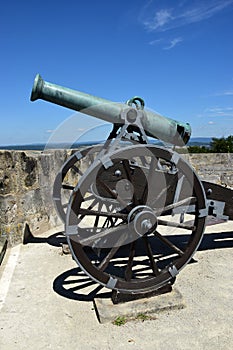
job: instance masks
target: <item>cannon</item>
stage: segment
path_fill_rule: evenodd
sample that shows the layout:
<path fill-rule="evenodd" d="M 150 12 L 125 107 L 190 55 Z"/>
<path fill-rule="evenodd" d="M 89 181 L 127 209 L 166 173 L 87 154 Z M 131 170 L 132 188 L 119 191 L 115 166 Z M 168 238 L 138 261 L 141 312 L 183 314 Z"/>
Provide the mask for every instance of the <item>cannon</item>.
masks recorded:
<path fill-rule="evenodd" d="M 225 193 L 221 195 L 221 186 L 201 181 L 186 160 L 171 148 L 149 143 L 148 136 L 161 140 L 172 145 L 184 146 L 192 135 L 189 123 L 183 123 L 146 110 L 144 100 L 137 96 L 130 99 L 125 103 L 117 103 L 47 82 L 37 74 L 31 94 L 31 101 L 42 99 L 101 119 L 113 123 L 113 128 L 105 143 L 76 151 L 64 164 L 56 177 L 53 190 L 53 199 L 59 216 L 65 224 L 65 234 L 73 257 L 77 264 L 89 277 L 103 286 L 115 291 L 132 295 L 150 293 L 172 286 L 178 274 L 189 262 L 198 248 L 203 236 L 207 216 L 211 215 L 218 220 L 233 219 L 232 200 L 232 190 L 224 189 Z M 88 156 L 90 165 L 84 172 L 80 165 Z M 72 175 L 72 184 L 68 181 Z"/>

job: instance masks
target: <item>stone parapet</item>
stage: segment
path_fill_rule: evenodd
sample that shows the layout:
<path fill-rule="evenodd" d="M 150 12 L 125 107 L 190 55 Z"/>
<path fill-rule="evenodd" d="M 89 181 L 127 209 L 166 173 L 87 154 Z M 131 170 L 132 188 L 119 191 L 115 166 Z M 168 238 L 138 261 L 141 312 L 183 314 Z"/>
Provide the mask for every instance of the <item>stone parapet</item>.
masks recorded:
<path fill-rule="evenodd" d="M 60 220 L 57 215 L 52 200 L 52 191 L 54 179 L 56 174 L 70 153 L 70 151 L 62 150 L 54 150 L 50 152 L 32 151 L 0 151 L 0 230 L 2 236 L 6 235 L 10 244 L 14 245 L 22 241 L 26 224 L 30 227 L 31 232 L 36 235 L 61 224 Z"/>
<path fill-rule="evenodd" d="M 221 185 L 225 187 L 233 188 L 233 153 L 204 153 L 202 154 L 189 154 L 188 160 L 191 164 L 201 180 L 203 180 L 215 183 Z"/>
<path fill-rule="evenodd" d="M 62 224 L 55 210 L 52 199 L 52 195 L 53 185 L 55 177 L 62 165 L 74 150 L 62 150 L 32 151 L 12 151 L 4 150 L 0 151 L 0 233 L 3 237 L 7 236 L 8 241 L 11 246 L 23 241 L 25 229 L 29 227 L 31 232 L 36 236 L 50 229 L 61 225 Z M 189 154 L 191 155 L 185 156 L 201 179 L 219 184 L 225 186 L 233 188 L 233 154 Z M 88 165 L 88 160 L 84 160 L 80 167 L 85 169 Z"/>

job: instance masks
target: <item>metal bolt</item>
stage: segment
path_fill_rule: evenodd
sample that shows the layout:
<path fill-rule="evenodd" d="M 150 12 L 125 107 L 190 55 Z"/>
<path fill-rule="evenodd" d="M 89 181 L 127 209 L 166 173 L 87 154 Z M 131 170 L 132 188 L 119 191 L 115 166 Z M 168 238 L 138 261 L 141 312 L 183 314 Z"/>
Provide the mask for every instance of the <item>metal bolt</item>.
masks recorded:
<path fill-rule="evenodd" d="M 121 172 L 118 168 L 115 172 L 115 176 L 120 177 L 122 173 Z"/>
<path fill-rule="evenodd" d="M 129 123 L 134 123 L 136 121 L 137 117 L 137 111 L 134 109 L 130 109 L 127 113 L 127 119 Z"/>
<path fill-rule="evenodd" d="M 127 184 L 125 186 L 125 191 L 129 191 L 130 190 L 130 186 L 131 185 Z"/>
<path fill-rule="evenodd" d="M 151 229 L 153 225 L 152 224 L 150 220 L 148 219 L 146 219 L 142 221 L 141 225 L 142 229 L 146 229 L 147 231 Z"/>
<path fill-rule="evenodd" d="M 211 195 L 212 193 L 212 189 L 208 189 L 207 191 L 207 195 Z"/>

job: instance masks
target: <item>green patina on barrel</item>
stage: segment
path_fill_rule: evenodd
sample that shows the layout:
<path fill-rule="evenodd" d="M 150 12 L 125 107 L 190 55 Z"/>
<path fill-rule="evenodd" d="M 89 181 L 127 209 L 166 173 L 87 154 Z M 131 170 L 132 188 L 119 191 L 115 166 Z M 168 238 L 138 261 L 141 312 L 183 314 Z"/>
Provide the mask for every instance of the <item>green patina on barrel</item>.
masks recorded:
<path fill-rule="evenodd" d="M 122 112 L 127 109 L 131 108 L 128 104 L 114 102 L 82 92 L 71 89 L 44 81 L 39 74 L 36 75 L 31 95 L 31 101 L 34 101 L 38 99 L 42 99 L 67 108 L 87 114 L 114 124 L 122 124 Z M 147 110 L 143 112 L 142 125 L 147 135 L 162 140 L 162 141 L 181 146 L 187 143 L 191 134 L 191 128 L 188 123 L 184 123 L 165 117 L 153 112 Z"/>

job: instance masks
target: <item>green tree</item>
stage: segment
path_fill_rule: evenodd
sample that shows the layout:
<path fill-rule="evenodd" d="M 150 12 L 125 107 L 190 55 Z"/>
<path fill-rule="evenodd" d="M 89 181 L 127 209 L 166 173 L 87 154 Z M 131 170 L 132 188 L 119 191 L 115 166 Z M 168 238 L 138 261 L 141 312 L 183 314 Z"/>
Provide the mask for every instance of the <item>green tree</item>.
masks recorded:
<path fill-rule="evenodd" d="M 226 138 L 222 137 L 223 138 L 212 138 L 212 141 L 210 145 L 211 147 L 211 151 L 215 153 L 233 153 L 233 136 L 231 135 Z"/>
<path fill-rule="evenodd" d="M 209 149 L 204 146 L 200 146 L 194 145 L 196 146 L 189 146 L 188 148 L 188 152 L 191 153 L 206 153 L 210 152 Z"/>
<path fill-rule="evenodd" d="M 212 138 L 212 140 L 209 147 L 195 145 L 191 146 L 188 146 L 188 152 L 191 153 L 233 153 L 233 135 L 231 135 L 225 138 L 224 137 L 218 138 Z"/>

